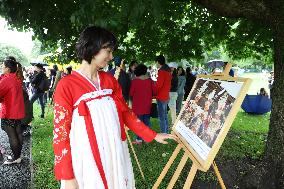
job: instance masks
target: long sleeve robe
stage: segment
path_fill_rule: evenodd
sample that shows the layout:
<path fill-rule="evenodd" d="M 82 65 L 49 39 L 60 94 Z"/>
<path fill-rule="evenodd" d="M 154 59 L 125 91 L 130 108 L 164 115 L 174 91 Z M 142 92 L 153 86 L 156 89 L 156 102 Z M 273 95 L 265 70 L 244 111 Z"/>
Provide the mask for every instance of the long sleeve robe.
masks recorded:
<path fill-rule="evenodd" d="M 107 73 L 103 72 L 98 72 L 99 80 L 99 86 L 97 87 L 87 78 L 75 70 L 72 74 L 60 80 L 55 91 L 54 100 L 55 104 L 54 111 L 54 139 L 53 143 L 55 158 L 55 175 L 58 180 L 67 180 L 75 178 L 78 182 L 80 188 L 90 188 L 103 189 L 107 188 L 114 189 L 118 187 L 122 189 L 125 188 L 130 189 L 135 188 L 131 163 L 126 141 L 126 134 L 124 128 L 124 124 L 138 135 L 148 142 L 152 141 L 155 137 L 156 133 L 143 124 L 128 107 L 123 99 L 121 89 L 114 77 Z M 127 166 L 124 170 L 120 172 L 121 166 Z"/>

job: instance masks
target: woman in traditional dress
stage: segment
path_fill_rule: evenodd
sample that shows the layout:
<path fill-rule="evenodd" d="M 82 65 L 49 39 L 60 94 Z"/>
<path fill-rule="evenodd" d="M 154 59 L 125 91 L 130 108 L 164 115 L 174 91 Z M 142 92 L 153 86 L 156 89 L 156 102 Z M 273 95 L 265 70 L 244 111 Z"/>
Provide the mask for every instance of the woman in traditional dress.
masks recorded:
<path fill-rule="evenodd" d="M 81 61 L 81 67 L 64 78 L 60 80 L 55 91 L 54 100 L 55 104 L 54 113 L 54 134 L 55 174 L 57 179 L 61 181 L 61 188 L 67 189 L 134 189 L 135 185 L 130 156 L 128 150 L 126 139 L 126 134 L 124 128 L 124 124 L 149 143 L 154 139 L 159 142 L 166 144 L 165 140 L 174 137 L 168 134 L 157 134 L 141 122 L 128 107 L 123 98 L 121 89 L 118 83 L 113 76 L 100 70 L 105 67 L 108 63 L 113 58 L 112 53 L 117 47 L 115 35 L 102 28 L 93 26 L 87 28 L 82 32 L 76 45 L 76 49 L 78 57 Z"/>

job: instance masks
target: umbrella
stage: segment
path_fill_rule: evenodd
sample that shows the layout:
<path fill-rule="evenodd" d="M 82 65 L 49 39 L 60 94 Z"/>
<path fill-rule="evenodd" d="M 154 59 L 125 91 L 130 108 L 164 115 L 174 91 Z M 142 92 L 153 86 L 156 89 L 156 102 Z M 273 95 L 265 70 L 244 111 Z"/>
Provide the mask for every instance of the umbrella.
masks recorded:
<path fill-rule="evenodd" d="M 268 112 L 272 110 L 271 109 L 272 100 L 266 96 L 258 95 L 246 95 L 246 96 L 241 106 L 244 111 L 248 113 L 257 114 L 263 114 Z"/>
<path fill-rule="evenodd" d="M 215 68 L 224 66 L 224 64 L 223 60 L 213 59 L 215 60 L 211 60 L 207 62 L 207 66 L 210 68 Z"/>
<path fill-rule="evenodd" d="M 34 66 L 34 65 L 39 64 L 41 64 L 43 66 L 47 66 L 49 65 L 45 62 L 41 60 L 33 60 L 33 62 L 32 60 L 30 64 Z"/>

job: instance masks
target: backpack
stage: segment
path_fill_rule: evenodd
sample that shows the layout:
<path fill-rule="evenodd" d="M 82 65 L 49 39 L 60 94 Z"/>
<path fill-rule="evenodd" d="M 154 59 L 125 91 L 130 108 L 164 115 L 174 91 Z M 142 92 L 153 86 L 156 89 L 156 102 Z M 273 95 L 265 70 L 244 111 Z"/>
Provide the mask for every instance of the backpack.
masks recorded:
<path fill-rule="evenodd" d="M 38 87 L 41 91 L 45 91 L 44 92 L 49 90 L 50 82 L 46 75 L 44 75 L 44 77 L 41 81 Z"/>

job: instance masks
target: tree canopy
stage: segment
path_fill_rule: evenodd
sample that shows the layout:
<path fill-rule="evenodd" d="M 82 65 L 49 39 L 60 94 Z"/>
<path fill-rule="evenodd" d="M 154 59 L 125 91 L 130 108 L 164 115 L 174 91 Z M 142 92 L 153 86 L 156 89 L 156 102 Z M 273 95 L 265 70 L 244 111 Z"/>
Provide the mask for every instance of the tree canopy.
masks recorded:
<path fill-rule="evenodd" d="M 101 1 L 95 0 L 77 1 L 63 0 L 59 1 L 55 0 L 47 0 L 43 2 L 31 0 L 27 1 L 13 0 L 14 1 L 3 0 L 0 9 L 0 14 L 6 18 L 12 26 L 20 30 L 33 30 L 36 38 L 43 42 L 43 47 L 54 52 L 59 46 L 63 51 L 57 55 L 57 58 L 64 62 L 75 59 L 74 49 L 74 45 L 82 29 L 89 25 L 99 25 L 107 28 L 114 32 L 119 40 L 120 46 L 117 53 L 129 59 L 136 58 L 142 60 L 153 60 L 155 55 L 158 53 L 166 54 L 170 60 L 191 59 L 199 59 L 203 58 L 203 52 L 221 44 L 225 47 L 226 51 L 234 58 L 259 57 L 264 53 L 271 53 L 271 31 L 263 26 L 256 18 L 253 22 L 247 19 L 240 19 L 236 17 L 230 18 L 221 17 L 210 12 L 206 8 L 201 7 L 197 4 L 190 1 L 136 0 Z"/>
<path fill-rule="evenodd" d="M 16 47 L 10 45 L 2 44 L 0 42 L 0 60 L 4 60 L 7 56 L 11 56 L 11 55 L 15 57 L 17 61 L 21 63 L 23 66 L 27 66 L 30 65 L 28 59 L 23 53 L 21 50 Z"/>

